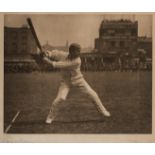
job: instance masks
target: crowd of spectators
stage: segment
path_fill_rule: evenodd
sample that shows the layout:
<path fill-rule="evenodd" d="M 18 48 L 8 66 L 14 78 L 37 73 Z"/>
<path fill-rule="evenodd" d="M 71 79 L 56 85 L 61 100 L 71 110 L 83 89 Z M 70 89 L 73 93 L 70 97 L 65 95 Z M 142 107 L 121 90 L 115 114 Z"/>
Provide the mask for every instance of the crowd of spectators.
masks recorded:
<path fill-rule="evenodd" d="M 81 57 L 82 62 L 81 69 L 83 71 L 117 71 L 121 72 L 126 71 L 140 71 L 138 70 L 147 71 L 151 71 L 152 69 L 152 60 L 150 59 L 131 58 L 123 58 L 123 60 L 120 56 L 119 58 L 109 57 L 105 58 L 101 57 Z M 44 64 L 44 65 L 37 66 L 39 65 L 33 61 L 32 62 L 28 61 L 30 62 L 5 62 L 4 65 L 4 71 L 5 73 L 12 72 L 16 73 L 21 72 L 28 72 L 26 73 L 37 71 L 45 72 L 48 71 L 58 71 L 58 70 L 53 68 L 50 66 Z"/>

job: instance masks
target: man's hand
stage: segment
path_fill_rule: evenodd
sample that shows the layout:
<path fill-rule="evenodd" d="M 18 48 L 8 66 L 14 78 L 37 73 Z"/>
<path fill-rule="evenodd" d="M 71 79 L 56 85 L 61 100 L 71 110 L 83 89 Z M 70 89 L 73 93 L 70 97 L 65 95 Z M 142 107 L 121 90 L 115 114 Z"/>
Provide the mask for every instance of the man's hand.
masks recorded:
<path fill-rule="evenodd" d="M 43 56 L 43 60 L 44 62 L 53 66 L 53 64 L 54 62 L 50 60 L 50 59 L 45 56 L 44 58 Z"/>
<path fill-rule="evenodd" d="M 48 57 L 49 57 L 49 53 L 45 50 L 41 51 L 40 54 L 41 58 Z"/>

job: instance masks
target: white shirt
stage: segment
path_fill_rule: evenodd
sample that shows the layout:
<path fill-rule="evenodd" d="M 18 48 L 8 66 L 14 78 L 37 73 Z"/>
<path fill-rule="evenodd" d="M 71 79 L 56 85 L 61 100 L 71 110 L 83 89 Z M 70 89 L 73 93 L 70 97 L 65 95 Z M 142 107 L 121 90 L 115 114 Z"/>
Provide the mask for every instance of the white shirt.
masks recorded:
<path fill-rule="evenodd" d="M 51 58 L 56 61 L 53 62 L 53 67 L 56 68 L 57 68 L 61 69 L 62 73 L 62 80 L 66 82 L 73 83 L 78 80 L 82 78 L 83 78 L 83 76 L 80 70 L 81 65 L 81 61 L 80 57 L 76 58 L 72 60 L 68 59 L 68 53 L 66 52 L 55 50 L 51 51 L 47 51 L 50 59 Z"/>

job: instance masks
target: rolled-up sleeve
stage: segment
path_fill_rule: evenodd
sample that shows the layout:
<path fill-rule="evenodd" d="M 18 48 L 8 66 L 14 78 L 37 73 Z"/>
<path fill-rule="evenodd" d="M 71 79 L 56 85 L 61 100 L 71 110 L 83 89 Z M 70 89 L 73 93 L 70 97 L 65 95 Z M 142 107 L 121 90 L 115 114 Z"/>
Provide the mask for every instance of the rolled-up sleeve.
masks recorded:
<path fill-rule="evenodd" d="M 60 60 L 65 59 L 67 57 L 68 53 L 61 51 L 55 50 L 51 50 L 53 51 L 47 51 L 48 55 L 49 58 L 57 61 Z"/>

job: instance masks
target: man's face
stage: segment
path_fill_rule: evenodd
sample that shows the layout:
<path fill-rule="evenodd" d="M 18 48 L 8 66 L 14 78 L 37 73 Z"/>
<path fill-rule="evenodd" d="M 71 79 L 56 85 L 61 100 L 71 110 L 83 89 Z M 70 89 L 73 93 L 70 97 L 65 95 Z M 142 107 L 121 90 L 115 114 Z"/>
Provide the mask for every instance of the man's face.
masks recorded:
<path fill-rule="evenodd" d="M 80 56 L 80 45 L 74 43 L 70 45 L 69 50 L 69 54 L 68 58 L 70 59 L 74 59 Z"/>
<path fill-rule="evenodd" d="M 75 50 L 70 50 L 69 53 L 69 57 L 70 59 L 74 59 L 78 57 L 79 55 L 79 51 Z"/>

